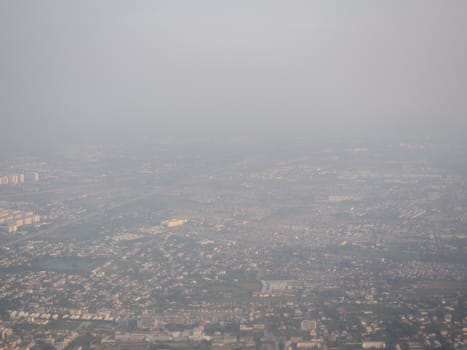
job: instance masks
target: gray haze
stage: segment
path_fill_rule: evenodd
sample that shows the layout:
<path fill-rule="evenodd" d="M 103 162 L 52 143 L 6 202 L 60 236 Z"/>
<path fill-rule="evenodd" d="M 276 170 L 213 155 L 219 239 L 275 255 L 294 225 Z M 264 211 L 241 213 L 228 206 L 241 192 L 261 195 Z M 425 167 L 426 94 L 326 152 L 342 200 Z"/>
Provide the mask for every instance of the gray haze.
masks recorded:
<path fill-rule="evenodd" d="M 0 108 L 2 148 L 17 145 L 58 144 L 69 141 L 126 139 L 137 136 L 172 137 L 228 137 L 289 138 L 382 135 L 461 135 L 467 132 L 467 1 L 395 1 L 298 1 L 220 1 L 126 1 L 0 0 Z"/>

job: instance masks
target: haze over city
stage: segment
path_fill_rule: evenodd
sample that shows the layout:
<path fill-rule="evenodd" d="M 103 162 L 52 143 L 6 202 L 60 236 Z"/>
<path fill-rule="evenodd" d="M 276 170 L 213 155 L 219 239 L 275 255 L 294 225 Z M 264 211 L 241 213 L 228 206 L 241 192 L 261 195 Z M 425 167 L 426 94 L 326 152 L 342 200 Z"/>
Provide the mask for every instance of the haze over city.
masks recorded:
<path fill-rule="evenodd" d="M 329 137 L 427 136 L 460 137 L 467 131 L 467 39 L 467 4 L 463 1 L 354 1 L 350 2 L 328 1 L 195 1 L 91 1 L 67 2 L 4 1 L 0 4 L 1 80 L 0 108 L 2 124 L 2 144 L 11 147 L 20 134 L 24 145 L 73 142 L 149 137 L 253 138 L 282 139 L 311 138 L 325 135 Z"/>
<path fill-rule="evenodd" d="M 234 1 L 0 0 L 0 350 L 461 350 L 467 348 L 467 1 L 372 1 L 238 0 Z"/>

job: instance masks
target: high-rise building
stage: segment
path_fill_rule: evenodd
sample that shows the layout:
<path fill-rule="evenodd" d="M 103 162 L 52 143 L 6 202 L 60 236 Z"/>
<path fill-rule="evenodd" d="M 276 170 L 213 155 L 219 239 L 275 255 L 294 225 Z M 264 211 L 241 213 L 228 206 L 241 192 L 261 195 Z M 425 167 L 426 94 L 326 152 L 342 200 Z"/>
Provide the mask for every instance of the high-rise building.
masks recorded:
<path fill-rule="evenodd" d="M 15 185 L 17 185 L 19 181 L 18 176 L 19 175 L 13 174 L 15 175 L 10 175 L 10 182 Z"/>

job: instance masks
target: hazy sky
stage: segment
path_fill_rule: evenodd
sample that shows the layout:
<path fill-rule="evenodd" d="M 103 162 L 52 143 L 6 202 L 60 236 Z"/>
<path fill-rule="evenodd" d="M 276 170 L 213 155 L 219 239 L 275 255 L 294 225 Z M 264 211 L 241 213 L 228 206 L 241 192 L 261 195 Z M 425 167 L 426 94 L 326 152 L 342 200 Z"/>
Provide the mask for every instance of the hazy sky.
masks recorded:
<path fill-rule="evenodd" d="M 192 1 L 43 0 L 39 1 L 0 0 L 0 110 L 2 147 L 11 147 L 13 140 L 27 144 L 70 140 L 127 138 L 141 135 L 206 137 L 223 136 L 272 137 L 286 135 L 290 138 L 320 135 L 411 134 L 467 134 L 467 1 L 433 0 L 348 1 L 344 0 Z"/>

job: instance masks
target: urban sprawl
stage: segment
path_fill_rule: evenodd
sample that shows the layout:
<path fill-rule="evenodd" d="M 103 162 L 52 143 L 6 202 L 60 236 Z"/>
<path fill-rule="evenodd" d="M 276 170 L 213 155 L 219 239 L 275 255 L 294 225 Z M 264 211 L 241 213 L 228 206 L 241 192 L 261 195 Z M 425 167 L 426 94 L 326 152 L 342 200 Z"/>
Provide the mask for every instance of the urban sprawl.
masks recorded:
<path fill-rule="evenodd" d="M 0 164 L 0 349 L 285 349 L 464 349 L 467 345 L 467 174 L 465 149 L 445 146 L 426 141 L 408 143 L 313 146 L 291 145 L 269 149 L 250 144 L 216 145 L 200 142 L 181 144 L 128 145 L 116 147 L 90 146 L 51 156 L 14 158 Z"/>

